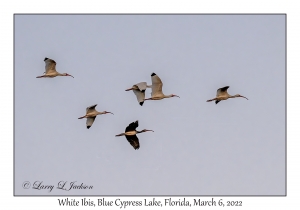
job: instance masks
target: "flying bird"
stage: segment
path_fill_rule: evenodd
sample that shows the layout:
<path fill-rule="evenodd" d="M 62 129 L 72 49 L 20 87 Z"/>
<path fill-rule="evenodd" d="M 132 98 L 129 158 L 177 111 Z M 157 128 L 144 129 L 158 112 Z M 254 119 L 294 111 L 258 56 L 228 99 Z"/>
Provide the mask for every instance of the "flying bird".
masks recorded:
<path fill-rule="evenodd" d="M 136 131 L 136 129 L 138 126 L 138 120 L 136 121 L 131 123 L 126 127 L 125 132 L 126 133 L 122 133 L 115 136 L 117 137 L 126 135 L 125 136 L 128 141 L 133 147 L 136 150 L 140 148 L 139 140 L 136 134 L 145 132 L 150 131 L 154 132 L 155 131 L 151 130 L 144 129 L 140 131 Z"/>
<path fill-rule="evenodd" d="M 128 91 L 133 90 L 134 94 L 135 94 L 140 105 L 142 106 L 144 102 L 145 96 L 145 92 L 146 88 L 148 88 L 152 87 L 146 84 L 148 83 L 144 82 L 140 82 L 140 83 L 133 85 L 132 88 L 127 89 L 124 91 Z"/>
<path fill-rule="evenodd" d="M 172 94 L 168 95 L 164 95 L 162 91 L 162 88 L 163 84 L 160 78 L 154 73 L 151 74 L 152 85 L 152 89 L 151 98 L 145 99 L 146 100 L 160 100 L 166 98 L 174 97 L 178 97 L 181 98 L 179 96 Z"/>
<path fill-rule="evenodd" d="M 227 90 L 229 87 L 230 86 L 226 86 L 222 88 L 219 88 L 217 91 L 217 93 L 216 98 L 214 98 L 206 101 L 209 102 L 214 101 L 214 99 L 216 104 L 220 102 L 222 100 L 228 100 L 226 99 L 231 98 L 242 97 L 248 100 L 249 99 L 245 97 L 238 94 L 237 94 L 233 96 L 229 95 L 227 91 Z"/>
<path fill-rule="evenodd" d="M 45 70 L 44 75 L 35 77 L 38 78 L 42 78 L 46 77 L 51 78 L 58 76 L 70 76 L 74 78 L 73 76 L 68 74 L 69 73 L 60 73 L 56 71 L 56 62 L 53 60 L 46 57 L 44 60 L 45 64 Z"/>
<path fill-rule="evenodd" d="M 101 112 L 99 112 L 94 108 L 98 105 L 96 104 L 92 106 L 86 108 L 86 115 L 78 118 L 78 119 L 87 118 L 86 125 L 88 130 L 91 127 L 97 115 L 106 114 L 108 113 L 113 114 L 113 113 L 105 111 Z"/>

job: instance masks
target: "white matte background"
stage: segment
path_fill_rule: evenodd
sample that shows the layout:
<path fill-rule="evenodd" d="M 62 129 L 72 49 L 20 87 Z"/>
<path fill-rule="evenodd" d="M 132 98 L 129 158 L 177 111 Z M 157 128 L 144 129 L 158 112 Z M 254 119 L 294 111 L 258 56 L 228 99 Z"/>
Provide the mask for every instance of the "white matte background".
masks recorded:
<path fill-rule="evenodd" d="M 297 82 L 297 74 L 294 74 L 293 69 L 298 69 L 294 66 L 297 65 L 295 53 L 292 49 L 296 49 L 299 44 L 296 38 L 298 35 L 298 27 L 295 23 L 297 22 L 296 7 L 291 2 L 287 7 L 284 1 L 275 5 L 265 0 L 263 5 L 259 2 L 260 8 L 256 3 L 239 5 L 235 0 L 230 3 L 222 4 L 222 1 L 218 3 L 219 8 L 211 7 L 217 4 L 210 5 L 211 4 L 200 5 L 194 2 L 188 5 L 179 2 L 173 3 L 173 7 L 169 12 L 225 12 L 227 7 L 227 12 L 288 12 L 288 53 L 289 57 L 288 62 L 288 66 L 290 70 L 288 73 L 288 95 L 297 95 L 292 92 L 298 89 L 292 86 L 294 81 Z M 34 12 L 29 1 L 26 5 L 19 4 L 11 5 L 5 5 L 2 15 L 3 30 L 3 37 L 7 39 L 2 39 L 2 46 L 6 46 L 3 55 L 4 69 L 11 69 L 11 73 L 5 73 L 2 82 L 4 93 L 4 101 L 11 101 L 11 103 L 2 103 L 5 119 L 5 125 L 12 125 L 13 121 L 13 117 L 7 115 L 9 108 L 12 110 L 12 89 L 7 88 L 12 87 L 12 75 L 13 71 L 12 66 L 13 61 L 11 56 L 13 53 L 11 45 L 13 40 L 12 35 L 13 28 L 12 21 L 12 13 L 17 12 Z M 247 201 L 247 206 L 251 206 L 256 207 L 260 206 L 264 207 L 272 205 L 280 207 L 289 205 L 291 207 L 296 205 L 295 195 L 298 185 L 295 179 L 298 176 L 293 172 L 297 172 L 294 167 L 294 163 L 299 159 L 296 153 L 298 145 L 293 144 L 297 141 L 295 130 L 293 126 L 293 119 L 296 119 L 297 115 L 293 108 L 297 103 L 290 103 L 289 109 L 294 113 L 288 117 L 289 121 L 288 138 L 289 136 L 288 149 L 288 164 L 289 168 L 288 179 L 288 197 L 279 198 L 248 198 L 246 197 L 238 198 Z M 11 182 L 5 182 L 3 190 L 8 197 L 12 197 L 12 183 L 13 171 L 12 162 L 6 157 L 12 157 L 12 137 L 10 144 L 8 135 L 12 133 L 12 126 L 11 129 L 3 129 L 3 137 L 6 141 L 1 148 L 2 157 L 1 162 L 4 167 L 3 180 L 11 180 Z M 104 12 L 131 12 L 135 11 L 140 12 L 166 12 L 165 7 L 158 7 L 154 4 L 136 4 L 137 7 L 129 7 L 128 3 L 118 6 L 117 8 L 113 2 L 109 4 L 106 2 Z M 24 207 L 29 205 L 33 206 L 37 206 L 37 208 L 44 207 L 47 199 L 49 200 L 46 207 L 52 208 L 57 206 L 57 200 L 53 198 L 18 198 L 9 199 L 3 199 L 5 203 L 1 203 L 8 207 L 13 208 L 12 203 L 16 206 L 20 204 Z M 64 10 L 54 3 L 50 5 L 45 5 L 40 8 L 46 8 L 43 12 L 50 12 L 51 8 L 56 11 L 63 12 L 67 11 L 67 4 Z M 75 6 L 73 12 L 78 12 L 89 11 L 79 5 L 77 10 Z M 11 78 L 11 80 L 6 80 L 7 76 Z M 98 10 L 91 12 L 102 12 Z M 268 7 L 263 6 L 268 4 Z M 7 170 L 11 172 L 6 173 Z"/>

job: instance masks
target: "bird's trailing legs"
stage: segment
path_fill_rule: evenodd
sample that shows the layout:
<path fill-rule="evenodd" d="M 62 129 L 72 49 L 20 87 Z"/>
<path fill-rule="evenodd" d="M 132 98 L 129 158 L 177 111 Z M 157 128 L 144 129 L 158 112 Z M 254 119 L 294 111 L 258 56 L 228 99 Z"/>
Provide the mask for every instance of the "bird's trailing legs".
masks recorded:
<path fill-rule="evenodd" d="M 43 78 L 45 76 L 43 75 L 42 76 L 38 76 L 35 78 Z"/>
<path fill-rule="evenodd" d="M 217 98 L 215 98 L 213 99 L 207 100 L 207 102 L 211 102 L 212 101 L 217 100 Z"/>

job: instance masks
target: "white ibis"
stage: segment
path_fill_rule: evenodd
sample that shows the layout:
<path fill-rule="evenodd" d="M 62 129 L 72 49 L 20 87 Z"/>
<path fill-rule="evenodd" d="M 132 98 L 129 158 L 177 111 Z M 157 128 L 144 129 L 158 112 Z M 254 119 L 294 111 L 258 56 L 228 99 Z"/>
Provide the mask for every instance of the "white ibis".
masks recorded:
<path fill-rule="evenodd" d="M 87 118 L 86 125 L 87 125 L 87 129 L 89 129 L 92 125 L 97 115 L 107 114 L 108 113 L 113 114 L 113 113 L 105 111 L 101 112 L 99 112 L 94 108 L 98 105 L 96 104 L 92 106 L 86 108 L 86 115 L 78 118 L 78 119 Z"/>
<path fill-rule="evenodd" d="M 216 104 L 222 100 L 227 100 L 229 98 L 243 97 L 244 98 L 248 100 L 249 99 L 245 97 L 238 94 L 237 94 L 233 96 L 229 95 L 227 91 L 227 90 L 229 87 L 230 86 L 226 86 L 222 88 L 219 88 L 217 91 L 217 93 L 216 98 L 214 98 L 206 101 L 209 102 L 214 101 L 214 99 Z"/>
<path fill-rule="evenodd" d="M 146 82 L 142 82 L 137 84 L 136 84 L 132 86 L 133 87 L 128 89 L 124 90 L 127 91 L 133 90 L 134 94 L 135 94 L 140 105 L 142 106 L 144 102 L 145 96 L 145 92 L 146 88 L 152 87 L 148 85 L 147 84 Z"/>
<path fill-rule="evenodd" d="M 144 100 L 160 100 L 166 98 L 174 97 L 178 97 L 181 98 L 179 96 L 172 94 L 168 95 L 164 95 L 162 91 L 162 88 L 163 84 L 160 78 L 154 73 L 151 74 L 152 86 L 152 91 L 151 95 L 152 97 Z"/>
<path fill-rule="evenodd" d="M 45 64 L 45 69 L 46 71 L 44 72 L 45 74 L 41 76 L 37 76 L 36 78 L 46 78 L 44 77 L 52 78 L 58 76 L 70 76 L 74 78 L 73 76 L 68 74 L 69 73 L 60 73 L 56 71 L 56 62 L 53 60 L 46 57 L 44 60 L 46 65 Z"/>
<path fill-rule="evenodd" d="M 138 126 L 138 120 L 136 121 L 131 123 L 126 127 L 125 132 L 126 133 L 122 133 L 115 136 L 117 137 L 126 135 L 125 136 L 128 141 L 133 147 L 136 150 L 140 148 L 139 141 L 138 136 L 137 138 L 136 134 L 145 132 L 150 131 L 154 132 L 155 131 L 151 130 L 144 129 L 140 131 L 136 131 L 136 129 Z"/>

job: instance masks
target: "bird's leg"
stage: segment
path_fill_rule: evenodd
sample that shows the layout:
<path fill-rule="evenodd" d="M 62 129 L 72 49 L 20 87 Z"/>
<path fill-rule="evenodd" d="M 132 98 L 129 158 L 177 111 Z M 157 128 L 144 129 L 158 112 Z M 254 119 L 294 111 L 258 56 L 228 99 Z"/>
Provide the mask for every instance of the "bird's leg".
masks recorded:
<path fill-rule="evenodd" d="M 215 98 L 213 99 L 207 100 L 207 102 L 211 102 L 212 101 L 217 100 L 217 98 Z"/>
<path fill-rule="evenodd" d="M 43 75 L 42 76 L 38 76 L 35 78 L 43 78 L 45 76 Z"/>
<path fill-rule="evenodd" d="M 126 89 L 125 91 L 129 91 L 134 89 L 132 88 L 128 88 L 130 89 Z"/>
<path fill-rule="evenodd" d="M 149 99 L 143 99 L 146 100 L 154 100 L 151 98 L 147 98 Z"/>
<path fill-rule="evenodd" d="M 123 133 L 116 135 L 116 137 L 121 136 L 123 136 L 125 134 Z"/>
<path fill-rule="evenodd" d="M 80 119 L 87 117 L 86 116 L 86 115 L 84 116 L 77 118 Z"/>

